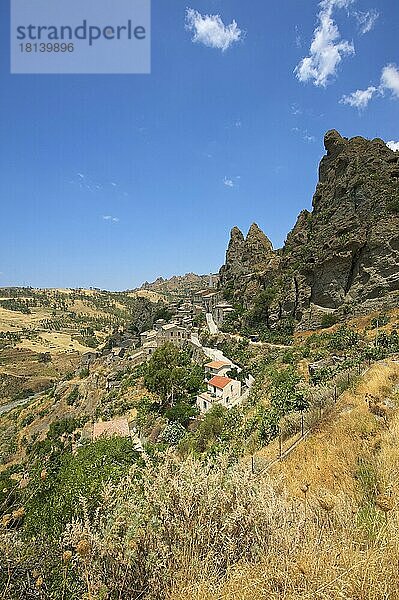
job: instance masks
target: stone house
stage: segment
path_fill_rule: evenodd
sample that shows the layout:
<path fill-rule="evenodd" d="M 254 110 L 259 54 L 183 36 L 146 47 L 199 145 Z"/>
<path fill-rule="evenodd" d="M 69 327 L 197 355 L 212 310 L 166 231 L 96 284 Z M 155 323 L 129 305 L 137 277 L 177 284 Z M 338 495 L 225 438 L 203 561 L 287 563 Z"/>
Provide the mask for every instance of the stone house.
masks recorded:
<path fill-rule="evenodd" d="M 201 413 L 204 414 L 215 404 L 220 404 L 226 408 L 230 408 L 239 401 L 241 394 L 241 382 L 224 376 L 215 376 L 207 382 L 207 391 L 197 396 L 196 404 Z"/>
<path fill-rule="evenodd" d="M 164 344 L 166 342 L 171 342 L 180 347 L 191 339 L 191 333 L 185 328 L 175 323 L 171 323 L 163 326 L 160 334 Z"/>
<path fill-rule="evenodd" d="M 213 361 L 208 363 L 204 365 L 205 371 L 205 375 L 207 380 L 215 376 L 226 376 L 231 369 L 233 365 L 229 362 L 225 361 Z"/>
<path fill-rule="evenodd" d="M 212 313 L 215 321 L 218 326 L 222 324 L 226 317 L 233 312 L 234 312 L 234 309 L 232 305 L 226 302 L 219 302 L 215 307 Z"/>

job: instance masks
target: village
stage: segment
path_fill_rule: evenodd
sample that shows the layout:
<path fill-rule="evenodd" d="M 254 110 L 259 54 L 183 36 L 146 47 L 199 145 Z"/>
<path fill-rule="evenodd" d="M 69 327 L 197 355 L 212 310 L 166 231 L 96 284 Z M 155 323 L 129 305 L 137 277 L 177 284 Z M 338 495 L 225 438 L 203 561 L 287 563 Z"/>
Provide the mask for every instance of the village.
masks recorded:
<path fill-rule="evenodd" d="M 201 419 L 214 405 L 220 405 L 227 409 L 240 405 L 248 396 L 255 378 L 249 375 L 243 382 L 238 377 L 242 370 L 219 350 L 203 346 L 200 341 L 200 328 L 197 324 L 200 315 L 210 334 L 216 335 L 226 316 L 234 310 L 233 306 L 223 300 L 222 292 L 217 288 L 218 276 L 211 274 L 208 288 L 195 292 L 191 297 L 178 302 L 173 302 L 168 305 L 168 310 L 174 314 L 169 321 L 158 319 L 151 330 L 140 333 L 140 344 L 136 347 L 134 339 L 123 330 L 119 331 L 117 345 L 112 347 L 105 355 L 106 362 L 115 368 L 106 379 L 105 385 L 108 392 L 119 387 L 120 382 L 117 376 L 117 366 L 122 361 L 128 361 L 131 366 L 137 366 L 150 359 L 156 350 L 166 343 L 171 343 L 181 349 L 189 349 L 203 363 L 204 356 L 209 360 L 204 365 L 204 383 L 207 388 L 196 397 L 196 406 Z M 111 437 L 115 435 L 122 437 L 131 437 L 137 450 L 142 451 L 142 442 L 140 433 L 134 425 L 130 427 L 127 419 L 120 418 L 109 421 L 100 421 L 92 425 L 87 431 L 87 436 L 94 440 L 100 437 Z M 104 350 L 100 348 L 85 353 L 82 358 L 82 365 L 89 369 L 96 360 L 104 356 Z"/>

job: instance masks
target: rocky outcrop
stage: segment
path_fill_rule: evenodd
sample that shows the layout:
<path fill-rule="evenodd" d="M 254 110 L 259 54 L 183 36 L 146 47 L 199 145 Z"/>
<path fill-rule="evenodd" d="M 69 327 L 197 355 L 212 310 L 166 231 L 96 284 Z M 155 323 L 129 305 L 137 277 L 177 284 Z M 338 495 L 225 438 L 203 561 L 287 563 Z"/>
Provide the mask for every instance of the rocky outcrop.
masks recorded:
<path fill-rule="evenodd" d="M 283 249 L 274 252 L 268 238 L 254 224 L 245 240 L 238 228 L 233 229 L 225 266 L 221 269 L 221 284 L 235 290 L 247 305 L 251 303 L 251 294 L 274 285 L 278 290 L 274 311 L 276 319 L 290 315 L 304 326 L 317 325 L 324 312 L 359 312 L 395 300 L 399 287 L 399 153 L 392 152 L 381 139 L 367 140 L 361 137 L 346 139 L 333 129 L 325 135 L 326 154 L 320 162 L 319 179 L 313 199 L 313 212 L 302 211 L 293 230 L 289 234 Z"/>

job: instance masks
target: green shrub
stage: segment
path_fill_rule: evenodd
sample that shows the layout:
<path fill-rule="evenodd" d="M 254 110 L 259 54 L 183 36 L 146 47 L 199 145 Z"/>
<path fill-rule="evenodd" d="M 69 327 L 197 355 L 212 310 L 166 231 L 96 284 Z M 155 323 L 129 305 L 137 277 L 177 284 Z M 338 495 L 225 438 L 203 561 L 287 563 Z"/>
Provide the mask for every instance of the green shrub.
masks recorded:
<path fill-rule="evenodd" d="M 324 328 L 328 328 L 334 325 L 338 322 L 338 318 L 336 314 L 331 312 L 332 313 L 326 313 L 322 318 L 321 323 L 321 327 Z"/>
<path fill-rule="evenodd" d="M 53 462 L 37 462 L 27 494 L 27 500 L 25 504 L 26 514 L 24 529 L 26 535 L 47 535 L 52 539 L 56 540 L 68 522 L 78 515 L 79 504 L 83 498 L 89 515 L 101 504 L 104 483 L 117 483 L 137 461 L 139 455 L 134 449 L 130 439 L 115 437 L 110 439 L 102 438 L 79 449 L 75 455 L 65 451 Z M 57 435 L 66 429 L 69 433 L 73 425 L 61 421 L 56 429 Z M 47 477 L 43 482 L 40 475 L 44 466 L 47 470 Z"/>

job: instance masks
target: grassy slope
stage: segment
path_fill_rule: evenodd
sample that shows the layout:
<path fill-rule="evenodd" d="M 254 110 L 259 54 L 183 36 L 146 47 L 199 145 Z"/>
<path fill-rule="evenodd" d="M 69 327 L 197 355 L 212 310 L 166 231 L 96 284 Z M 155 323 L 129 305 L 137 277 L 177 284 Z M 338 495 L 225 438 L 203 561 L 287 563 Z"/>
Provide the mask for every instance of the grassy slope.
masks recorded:
<path fill-rule="evenodd" d="M 252 599 L 265 598 L 290 600 L 299 599 L 343 599 L 372 600 L 399 597 L 398 558 L 398 527 L 399 469 L 397 455 L 399 440 L 399 415 L 396 408 L 398 397 L 396 382 L 399 378 L 399 364 L 392 361 L 385 361 L 375 365 L 368 371 L 354 390 L 345 393 L 336 406 L 335 413 L 322 422 L 312 436 L 296 448 L 284 462 L 276 464 L 264 479 L 265 487 L 271 483 L 286 503 L 285 523 L 277 533 L 276 548 L 272 543 L 262 559 L 256 564 L 243 563 L 230 569 L 222 580 L 205 578 L 198 574 L 187 581 L 182 573 L 171 598 L 175 600 Z M 371 394 L 378 403 L 386 402 L 387 410 L 386 420 L 369 411 L 367 394 Z M 379 505 L 385 502 L 393 509 L 387 513 L 387 523 Z M 305 511 L 305 496 L 301 488 L 305 484 L 309 484 Z M 204 560 L 204 572 L 208 575 L 211 570 Z"/>

